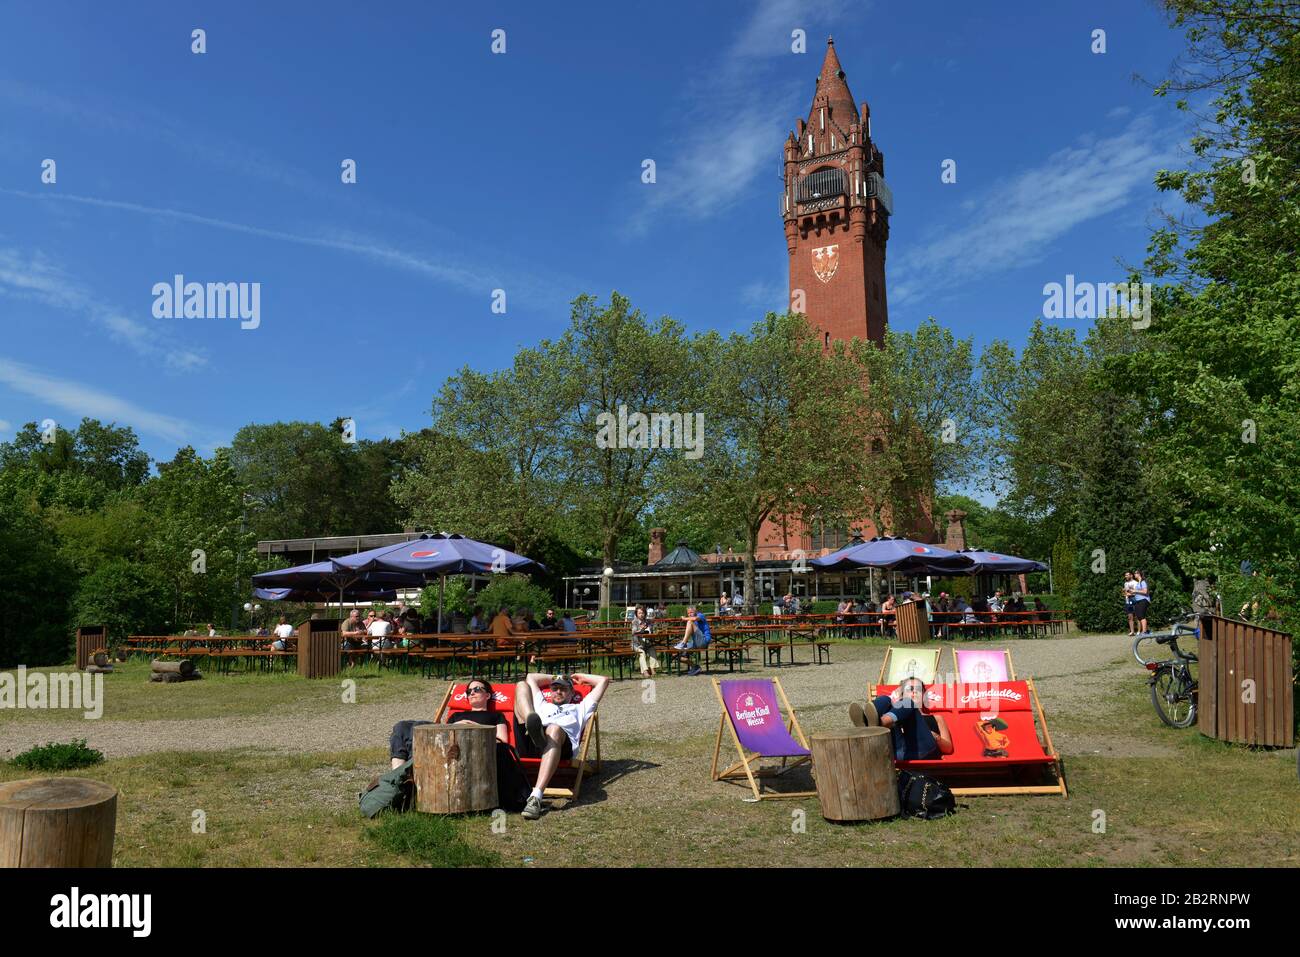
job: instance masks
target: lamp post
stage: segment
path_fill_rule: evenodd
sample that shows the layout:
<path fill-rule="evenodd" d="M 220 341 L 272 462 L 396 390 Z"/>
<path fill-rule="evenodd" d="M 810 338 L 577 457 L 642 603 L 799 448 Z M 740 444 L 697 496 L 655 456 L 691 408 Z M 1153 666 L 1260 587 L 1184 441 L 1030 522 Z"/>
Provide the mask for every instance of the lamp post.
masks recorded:
<path fill-rule="evenodd" d="M 608 620 L 608 612 L 610 600 L 611 583 L 610 578 L 615 573 L 612 567 L 606 566 L 603 571 L 601 594 L 603 612 L 602 616 L 604 620 Z"/>

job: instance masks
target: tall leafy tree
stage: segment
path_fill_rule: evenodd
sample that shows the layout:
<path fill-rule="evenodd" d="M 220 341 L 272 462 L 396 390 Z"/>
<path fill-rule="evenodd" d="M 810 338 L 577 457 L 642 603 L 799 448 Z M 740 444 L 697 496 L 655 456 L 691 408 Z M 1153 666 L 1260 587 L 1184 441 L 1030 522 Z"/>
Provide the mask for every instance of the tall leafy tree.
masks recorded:
<path fill-rule="evenodd" d="M 604 568 L 616 561 L 620 539 L 636 530 L 641 517 L 667 480 L 666 460 L 688 454 L 688 449 L 667 447 L 670 441 L 684 442 L 700 408 L 689 405 L 690 349 L 681 325 L 666 317 L 650 323 L 627 299 L 615 292 L 606 306 L 585 295 L 574 301 L 570 327 L 556 345 L 565 357 L 566 413 L 562 464 L 568 502 L 573 502 L 574 531 L 598 551 Z M 649 417 L 656 413 L 677 416 L 666 434 L 661 430 L 637 432 L 635 416 Z M 624 418 L 633 420 L 626 436 L 621 435 Z M 670 432 L 674 421 L 683 425 L 677 434 Z"/>
<path fill-rule="evenodd" d="M 539 347 L 519 350 L 510 368 L 485 374 L 466 368 L 446 382 L 432 404 L 433 426 L 405 438 L 407 467 L 396 476 L 391 489 L 395 502 L 412 524 L 440 531 L 459 532 L 505 545 L 525 555 L 566 524 L 563 493 L 563 439 L 568 403 L 565 354 L 552 343 L 543 342 Z"/>
<path fill-rule="evenodd" d="M 696 400 L 705 413 L 706 437 L 702 459 L 672 458 L 673 484 L 689 507 L 710 513 L 723 528 L 738 528 L 744 535 L 746 595 L 756 595 L 754 563 L 761 528 L 765 520 L 844 521 L 862 507 L 869 415 L 859 366 L 840 343 L 829 353 L 802 316 L 770 314 L 746 335 L 734 334 L 724 339 L 713 332 L 700 337 L 695 342 Z"/>
<path fill-rule="evenodd" d="M 1179 98 L 1177 106 L 1198 120 L 1186 168 L 1159 172 L 1156 186 L 1179 197 L 1191 214 L 1170 217 L 1152 235 L 1146 266 L 1154 276 L 1170 282 L 1156 299 L 1142 354 L 1114 359 L 1108 366 L 1114 381 L 1140 404 L 1153 486 L 1171 526 L 1181 563 L 1191 572 L 1224 571 L 1247 559 L 1274 585 L 1272 612 L 1300 625 L 1300 481 L 1300 223 L 1300 4 L 1286 0 L 1166 0 L 1172 23 L 1186 30 L 1189 51 L 1155 93 Z M 1195 102 L 1209 96 L 1210 110 L 1197 114 Z"/>

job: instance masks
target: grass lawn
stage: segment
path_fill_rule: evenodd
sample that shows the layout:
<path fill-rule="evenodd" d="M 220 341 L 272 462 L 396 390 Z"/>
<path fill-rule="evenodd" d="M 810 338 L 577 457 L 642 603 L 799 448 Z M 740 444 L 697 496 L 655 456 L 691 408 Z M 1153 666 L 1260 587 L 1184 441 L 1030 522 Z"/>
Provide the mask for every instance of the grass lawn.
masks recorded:
<path fill-rule="evenodd" d="M 357 703 L 372 703 L 395 699 L 427 687 L 429 683 L 417 673 L 403 674 L 392 667 L 381 670 L 373 664 L 343 669 L 337 681 L 308 680 L 291 671 L 206 674 L 202 680 L 169 684 L 149 683 L 150 663 L 137 658 L 116 666 L 113 674 L 103 676 L 103 720 L 178 720 L 301 713 L 321 713 L 334 707 L 340 701 L 342 680 L 354 679 Z M 68 719 L 69 712 L 56 709 L 18 709 L 5 711 L 5 721 L 59 721 Z M 28 669 L 29 674 L 36 672 L 74 672 L 74 667 Z M 196 669 L 207 672 L 202 659 L 195 659 Z"/>
<path fill-rule="evenodd" d="M 582 801 L 533 822 L 485 815 L 448 819 L 413 813 L 364 821 L 357 812 L 355 794 L 386 761 L 385 748 L 293 755 L 248 749 L 196 753 L 164 752 L 112 759 L 74 774 L 106 781 L 121 790 L 115 858 L 116 866 L 276 866 L 483 865 L 752 866 L 759 861 L 780 866 L 852 866 L 887 862 L 918 866 L 1300 866 L 1300 805 L 1294 752 L 1250 751 L 1161 726 L 1150 707 L 1144 682 L 1134 674 L 1093 715 L 1048 713 L 1054 737 L 1095 742 L 1099 753 L 1065 753 L 1070 797 L 967 798 L 956 816 L 933 822 L 902 820 L 847 826 L 824 822 L 815 799 L 745 803 L 746 788 L 707 780 L 715 725 L 695 726 L 676 736 L 654 728 L 620 734 L 612 721 L 604 736 L 605 772 L 583 791 Z M 315 687 L 290 677 L 259 676 L 255 695 L 234 677 L 222 678 L 222 695 L 209 697 L 202 681 L 163 690 L 199 691 L 190 708 L 230 714 L 232 687 L 243 713 L 287 703 L 308 711 L 317 706 Z M 799 710 L 806 732 L 843 723 L 843 706 L 829 704 Z M 1116 725 L 1154 757 L 1108 753 L 1103 742 Z M 7 764 L 0 766 L 0 781 L 35 776 Z M 422 679 L 383 675 L 395 687 Z M 811 786 L 806 777 L 790 781 L 792 790 Z M 203 833 L 195 833 L 196 811 L 202 811 Z"/>

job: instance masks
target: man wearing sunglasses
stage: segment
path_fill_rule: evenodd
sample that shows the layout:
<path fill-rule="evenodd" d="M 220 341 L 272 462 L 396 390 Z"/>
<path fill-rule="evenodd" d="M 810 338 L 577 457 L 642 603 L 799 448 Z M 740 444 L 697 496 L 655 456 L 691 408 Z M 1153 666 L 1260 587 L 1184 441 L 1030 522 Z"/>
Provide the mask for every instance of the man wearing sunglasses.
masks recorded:
<path fill-rule="evenodd" d="M 570 760 L 579 748 L 582 731 L 610 682 L 610 677 L 575 673 L 570 676 L 532 673 L 516 685 L 515 715 L 519 725 L 516 736 L 521 755 L 541 758 L 536 786 L 532 789 L 522 813 L 524 819 L 537 820 L 543 812 L 542 801 L 543 794 L 561 760 Z M 575 700 L 574 682 L 586 683 L 592 689 L 579 701 Z"/>

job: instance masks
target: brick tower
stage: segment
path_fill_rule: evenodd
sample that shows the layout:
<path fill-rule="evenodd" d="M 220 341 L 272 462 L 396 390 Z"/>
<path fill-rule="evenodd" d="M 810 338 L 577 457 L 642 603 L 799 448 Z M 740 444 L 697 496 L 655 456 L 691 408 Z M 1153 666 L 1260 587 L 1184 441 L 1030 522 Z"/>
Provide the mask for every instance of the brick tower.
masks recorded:
<path fill-rule="evenodd" d="M 790 310 L 804 313 L 826 342 L 856 338 L 882 342 L 887 324 L 887 306 L 884 263 L 893 200 L 884 180 L 884 158 L 871 139 L 870 111 L 866 101 L 857 109 L 830 38 L 807 120 L 799 119 L 784 145 L 784 186 L 781 209 L 789 257 Z M 846 535 L 820 536 L 793 521 L 784 525 L 767 521 L 760 532 L 757 559 L 782 559 L 797 548 L 811 556 L 844 543 Z M 860 529 L 867 537 L 877 532 L 867 522 Z"/>
<path fill-rule="evenodd" d="M 807 120 L 800 119 L 784 145 L 784 190 L 781 207 L 790 262 L 791 309 L 804 313 L 827 340 L 848 340 L 854 337 L 882 341 L 887 324 L 885 253 L 893 201 L 884 182 L 884 158 L 870 136 L 870 112 L 866 101 L 856 108 L 833 44 L 830 39 Z"/>

